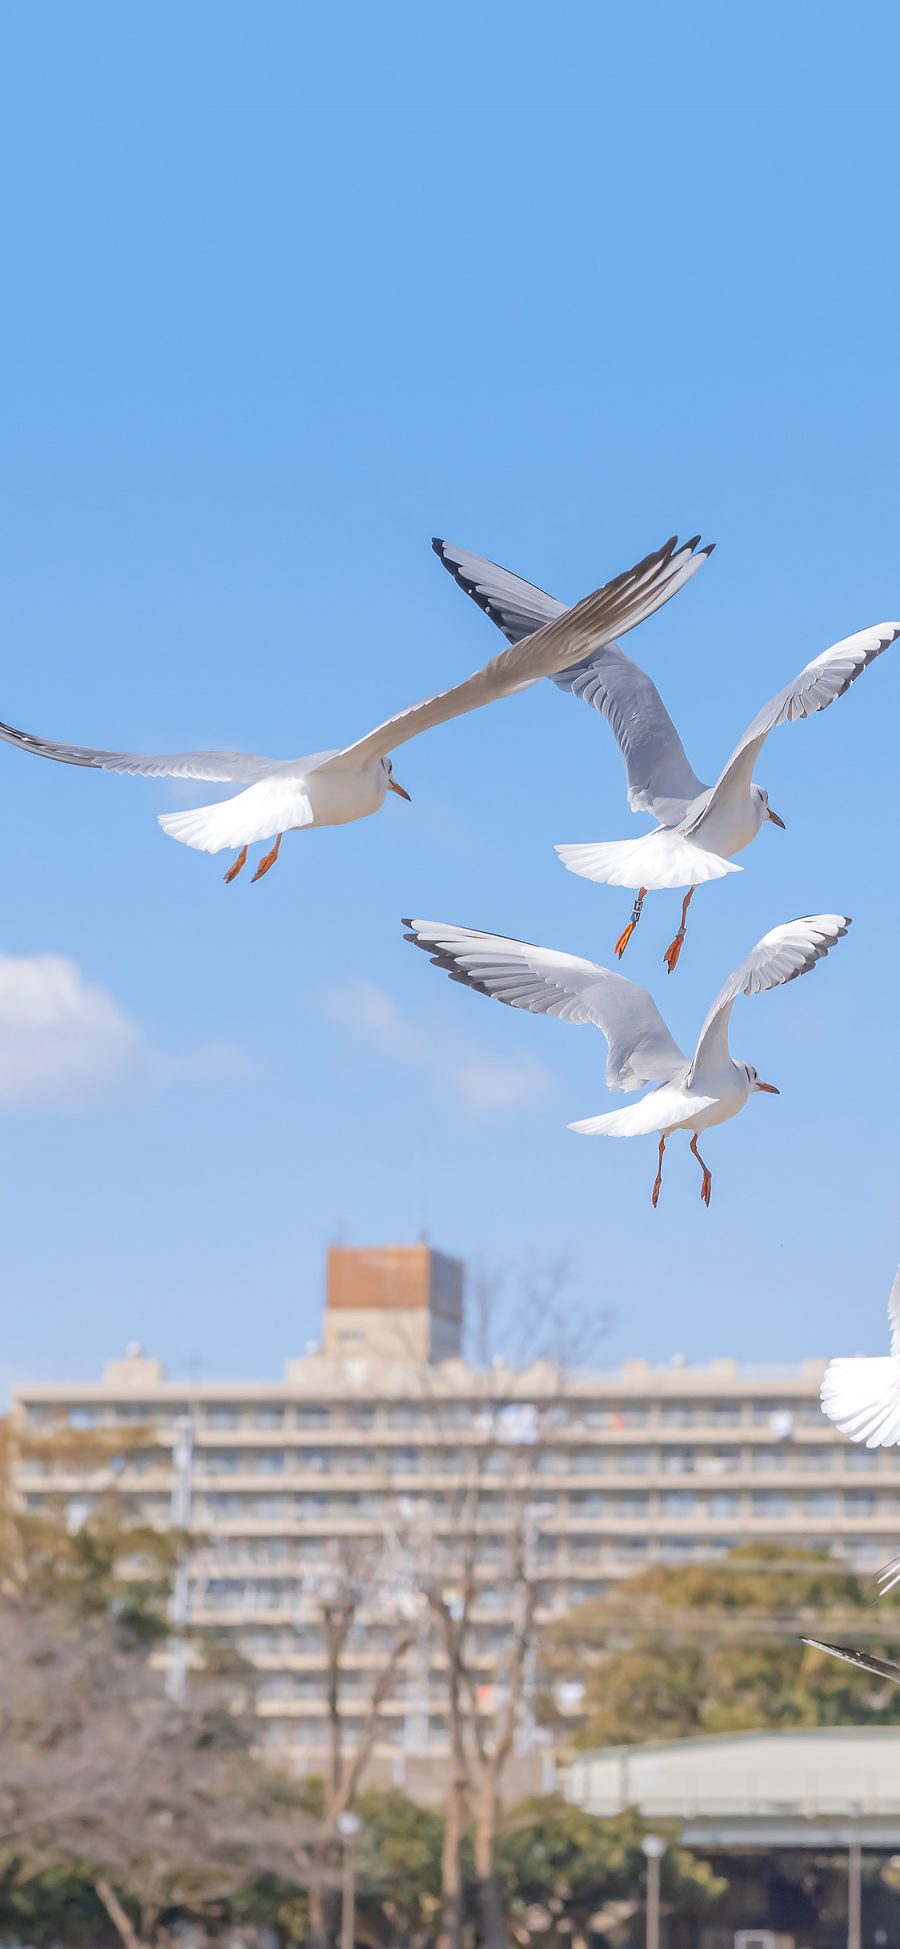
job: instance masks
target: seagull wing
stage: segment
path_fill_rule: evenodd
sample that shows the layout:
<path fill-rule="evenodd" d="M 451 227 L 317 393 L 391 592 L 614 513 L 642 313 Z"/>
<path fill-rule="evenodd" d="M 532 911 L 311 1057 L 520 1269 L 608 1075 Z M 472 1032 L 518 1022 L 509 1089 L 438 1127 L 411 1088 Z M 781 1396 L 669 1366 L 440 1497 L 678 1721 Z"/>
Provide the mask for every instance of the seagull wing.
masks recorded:
<path fill-rule="evenodd" d="M 731 755 L 698 818 L 685 830 L 692 833 L 709 817 L 723 797 L 749 789 L 759 752 L 769 733 L 780 724 L 808 717 L 826 708 L 844 693 L 869 664 L 895 641 L 900 632 L 900 622 L 883 622 L 841 640 L 812 661 L 757 714 Z"/>
<path fill-rule="evenodd" d="M 680 546 L 674 537 L 661 549 L 500 654 L 461 683 L 402 711 L 338 754 L 321 769 L 347 769 L 382 756 L 430 728 L 523 689 L 582 660 L 591 649 L 634 627 L 666 602 L 682 585 L 695 558 L 693 541 Z"/>
<path fill-rule="evenodd" d="M 549 622 L 556 620 L 564 614 L 567 606 L 541 589 L 494 563 L 440 538 L 433 538 L 432 546 L 439 559 L 458 584 L 501 631 L 511 645 L 518 643 Z M 700 558 L 692 557 L 698 567 Z"/>
<path fill-rule="evenodd" d="M 840 1357 L 830 1361 L 823 1377 L 820 1399 L 823 1411 L 852 1441 L 863 1442 L 870 1448 L 900 1444 L 900 1272 L 899 1268 L 891 1291 L 888 1310 L 891 1327 L 891 1354 L 879 1357 Z"/>
<path fill-rule="evenodd" d="M 633 811 L 648 811 L 665 822 L 676 823 L 693 800 L 707 788 L 692 769 L 676 729 L 652 680 L 612 641 L 551 678 L 559 688 L 578 697 L 603 714 L 612 729 L 626 765 L 629 803 Z M 564 606 L 553 597 L 497 565 L 437 538 L 432 547 L 455 580 L 514 644 L 565 613 Z M 713 543 L 691 555 L 682 570 L 683 581 L 695 573 L 712 551 Z"/>
<path fill-rule="evenodd" d="M 679 822 L 687 807 L 706 787 L 693 771 L 678 733 L 651 678 L 615 645 L 603 645 L 580 663 L 553 677 L 558 687 L 580 698 L 601 712 L 612 729 L 626 766 L 629 805 L 634 812 L 647 811 L 667 825 Z"/>
<path fill-rule="evenodd" d="M 889 1297 L 888 1308 L 888 1316 L 891 1329 L 891 1353 L 896 1357 L 900 1356 L 900 1267 L 898 1267 Z"/>
<path fill-rule="evenodd" d="M 242 753 L 226 752 L 195 752 L 148 755 L 77 746 L 43 739 L 0 722 L 0 738 L 22 750 L 62 763 L 114 772 L 151 777 L 178 777 L 220 782 L 254 783 L 278 769 L 285 762 Z"/>
<path fill-rule="evenodd" d="M 880 1658 L 870 1653 L 854 1648 L 837 1646 L 827 1642 L 803 1637 L 802 1643 L 896 1684 L 900 1683 L 900 1663 Z"/>
<path fill-rule="evenodd" d="M 693 1079 L 703 1062 L 728 1058 L 728 1029 L 733 1005 L 738 996 L 756 994 L 781 985 L 808 972 L 847 932 L 852 922 L 843 915 L 824 914 L 796 919 L 769 931 L 734 970 L 716 997 L 701 1029 L 688 1078 Z"/>
<path fill-rule="evenodd" d="M 433 963 L 475 991 L 529 1012 L 554 1016 L 576 1025 L 590 1023 L 601 1029 L 609 1045 L 606 1079 L 608 1087 L 622 1091 L 639 1088 L 646 1082 L 664 1080 L 684 1070 L 686 1059 L 671 1035 L 651 996 L 638 985 L 588 960 L 500 936 L 437 922 L 406 920 L 406 939 L 428 953 Z"/>

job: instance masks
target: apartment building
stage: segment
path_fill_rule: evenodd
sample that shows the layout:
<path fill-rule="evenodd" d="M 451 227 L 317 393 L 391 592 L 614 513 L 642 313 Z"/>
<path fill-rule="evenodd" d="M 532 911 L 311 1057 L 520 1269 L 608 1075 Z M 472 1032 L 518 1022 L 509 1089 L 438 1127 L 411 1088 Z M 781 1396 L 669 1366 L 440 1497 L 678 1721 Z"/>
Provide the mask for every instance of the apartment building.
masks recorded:
<path fill-rule="evenodd" d="M 323 1600 L 352 1555 L 367 1586 L 348 1648 L 344 1714 L 350 1741 L 363 1724 L 372 1682 L 402 1618 L 417 1617 L 415 1640 L 386 1704 L 379 1754 L 386 1761 L 444 1752 L 447 1733 L 440 1647 L 416 1602 L 424 1561 L 441 1562 L 451 1584 L 463 1520 L 477 1532 L 477 1595 L 472 1633 L 480 1696 L 487 1711 L 502 1675 L 516 1597 L 508 1572 L 511 1531 L 524 1539 L 545 1618 L 557 1615 L 648 1563 L 708 1560 L 749 1539 L 822 1547 L 868 1572 L 896 1550 L 900 1533 L 900 1459 L 896 1450 L 872 1451 L 850 1445 L 824 1418 L 817 1402 L 824 1362 L 812 1359 L 793 1369 L 749 1369 L 724 1358 L 697 1367 L 628 1361 L 615 1371 L 566 1371 L 544 1360 L 523 1371 L 469 1366 L 462 1357 L 463 1267 L 426 1246 L 330 1251 L 322 1349 L 286 1362 L 283 1379 L 269 1383 L 168 1381 L 158 1363 L 134 1347 L 96 1383 L 21 1386 L 15 1395 L 14 1422 L 26 1434 L 68 1427 L 127 1429 L 130 1444 L 114 1466 L 45 1461 L 26 1440 L 17 1467 L 18 1492 L 29 1509 L 56 1508 L 75 1524 L 112 1491 L 153 1525 L 177 1524 L 189 1538 L 178 1595 L 180 1629 L 225 1637 L 260 1669 L 260 1706 L 271 1747 L 314 1771 L 325 1735 Z M 523 1752 L 537 1745 L 532 1682 L 519 1737 Z"/>

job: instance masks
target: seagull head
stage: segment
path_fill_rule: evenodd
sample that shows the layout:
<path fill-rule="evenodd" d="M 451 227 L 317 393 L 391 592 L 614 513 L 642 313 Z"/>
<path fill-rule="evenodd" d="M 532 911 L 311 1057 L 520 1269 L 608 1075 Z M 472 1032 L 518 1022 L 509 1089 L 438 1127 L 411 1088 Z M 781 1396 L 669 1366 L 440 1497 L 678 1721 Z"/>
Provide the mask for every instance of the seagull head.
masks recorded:
<path fill-rule="evenodd" d="M 392 761 L 388 758 L 383 758 L 382 763 L 386 774 L 387 788 L 408 802 L 411 802 L 411 796 L 401 785 L 394 780 Z"/>
<path fill-rule="evenodd" d="M 771 1094 L 780 1095 L 779 1089 L 772 1084 L 762 1081 L 757 1070 L 752 1064 L 744 1062 L 740 1064 L 746 1076 L 751 1092 L 759 1091 Z"/>
<path fill-rule="evenodd" d="M 780 829 L 785 830 L 785 823 L 778 814 L 771 809 L 767 792 L 764 788 L 754 785 L 752 789 L 761 809 L 762 816 L 761 821 L 766 818 Z"/>

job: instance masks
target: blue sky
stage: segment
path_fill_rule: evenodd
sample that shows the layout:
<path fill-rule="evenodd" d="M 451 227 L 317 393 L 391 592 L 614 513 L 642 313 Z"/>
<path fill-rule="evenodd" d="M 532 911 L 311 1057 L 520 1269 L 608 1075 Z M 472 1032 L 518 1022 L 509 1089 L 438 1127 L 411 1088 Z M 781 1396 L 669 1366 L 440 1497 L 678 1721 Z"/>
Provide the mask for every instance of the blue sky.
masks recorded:
<path fill-rule="evenodd" d="M 676 531 L 718 541 L 710 566 L 629 644 L 660 684 L 697 768 L 711 776 L 759 704 L 832 640 L 899 611 L 898 505 L 896 22 L 883 7 L 838 8 L 486 5 L 112 7 L 7 9 L 0 27 L 0 165 L 5 297 L 0 313 L 2 717 L 49 736 L 150 750 L 219 745 L 287 755 L 341 742 L 493 654 L 499 640 L 436 564 L 428 540 L 445 533 L 574 600 Z M 760 774 L 789 830 L 763 833 L 738 874 L 696 896 L 683 964 L 669 981 L 660 961 L 677 919 L 677 895 L 650 901 L 625 969 L 653 988 L 677 1036 L 689 1041 L 722 977 L 768 926 L 823 907 L 853 914 L 851 937 L 812 978 L 735 1011 L 733 1046 L 783 1089 L 707 1140 L 716 1182 L 707 1214 L 686 1144 L 672 1144 L 660 1210 L 649 1211 L 654 1145 L 578 1140 L 565 1124 L 606 1106 L 601 1038 L 496 1008 L 446 982 L 399 938 L 408 911 L 515 934 L 608 960 L 629 898 L 564 874 L 551 843 L 629 833 L 618 755 L 602 722 L 549 686 L 422 739 L 396 765 L 413 798 L 354 828 L 291 838 L 266 882 L 223 887 L 223 864 L 167 841 L 154 814 L 190 801 L 191 788 L 91 775 L 0 751 L 4 835 L 0 1002 L 6 1376 L 87 1376 L 135 1335 L 179 1369 L 203 1356 L 211 1373 L 269 1374 L 317 1332 L 325 1244 L 418 1237 L 493 1267 L 568 1262 L 573 1308 L 615 1310 L 605 1356 L 790 1358 L 881 1346 L 885 1297 L 898 1255 L 895 784 L 900 652 L 892 652 L 826 716 L 772 736 Z"/>

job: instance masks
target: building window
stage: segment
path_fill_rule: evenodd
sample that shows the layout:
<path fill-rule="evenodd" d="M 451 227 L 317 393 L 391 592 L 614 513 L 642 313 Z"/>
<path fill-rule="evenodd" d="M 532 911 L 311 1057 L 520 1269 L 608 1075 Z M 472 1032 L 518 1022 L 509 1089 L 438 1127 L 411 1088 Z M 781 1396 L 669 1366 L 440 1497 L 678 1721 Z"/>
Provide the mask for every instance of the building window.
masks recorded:
<path fill-rule="evenodd" d="M 836 1507 L 836 1499 L 834 1495 L 826 1492 L 811 1492 L 804 1496 L 802 1505 L 804 1514 L 814 1519 L 830 1517 L 834 1514 Z"/>
<path fill-rule="evenodd" d="M 754 1516 L 771 1518 L 787 1516 L 788 1510 L 788 1499 L 785 1494 L 774 1492 L 754 1492 L 752 1498 L 752 1507 Z"/>
<path fill-rule="evenodd" d="M 233 1406 L 224 1406 L 220 1407 L 207 1407 L 203 1418 L 205 1427 L 219 1431 L 236 1429 L 240 1424 L 241 1416 L 239 1408 Z"/>
<path fill-rule="evenodd" d="M 733 1493 L 718 1493 L 710 1496 L 708 1500 L 708 1508 L 710 1516 L 716 1520 L 731 1520 L 740 1513 L 740 1497 Z"/>
<path fill-rule="evenodd" d="M 101 1423 L 103 1416 L 102 1409 L 98 1406 L 85 1406 L 72 1407 L 69 1416 L 69 1423 L 73 1429 L 88 1429 L 96 1426 Z"/>
<path fill-rule="evenodd" d="M 691 1492 L 664 1493 L 661 1498 L 662 1515 L 671 1518 L 683 1518 L 695 1513 L 697 1506 L 697 1497 Z"/>

